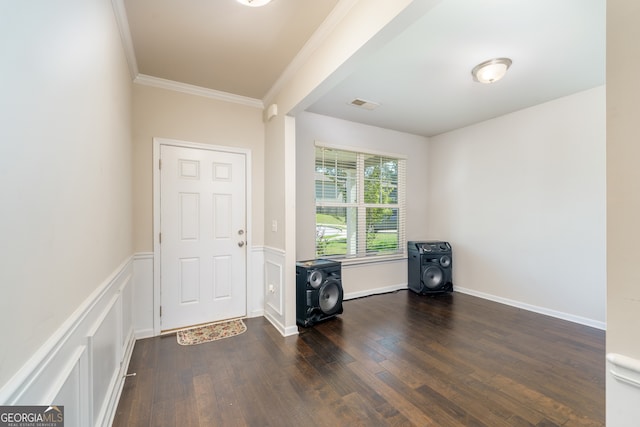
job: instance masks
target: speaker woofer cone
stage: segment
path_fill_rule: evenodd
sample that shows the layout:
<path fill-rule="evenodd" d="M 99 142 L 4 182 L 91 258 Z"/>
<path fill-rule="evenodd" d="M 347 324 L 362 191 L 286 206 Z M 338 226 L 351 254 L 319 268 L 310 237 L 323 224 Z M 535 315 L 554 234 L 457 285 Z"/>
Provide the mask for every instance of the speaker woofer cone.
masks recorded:
<path fill-rule="evenodd" d="M 309 284 L 312 288 L 317 289 L 322 284 L 324 277 L 322 271 L 318 270 L 314 270 L 309 273 L 309 275 L 308 280 Z"/>
<path fill-rule="evenodd" d="M 338 281 L 330 279 L 323 284 L 319 291 L 319 306 L 321 311 L 326 315 L 330 315 L 336 312 L 340 309 L 340 303 L 342 299 L 342 289 Z"/>
<path fill-rule="evenodd" d="M 451 264 L 451 258 L 447 255 L 443 255 L 440 259 L 439 261 L 441 266 L 445 268 L 448 268 Z"/>
<path fill-rule="evenodd" d="M 444 273 L 439 267 L 435 266 L 430 266 L 425 269 L 423 273 L 422 280 L 425 286 L 429 289 L 437 289 L 442 285 L 444 277 Z"/>

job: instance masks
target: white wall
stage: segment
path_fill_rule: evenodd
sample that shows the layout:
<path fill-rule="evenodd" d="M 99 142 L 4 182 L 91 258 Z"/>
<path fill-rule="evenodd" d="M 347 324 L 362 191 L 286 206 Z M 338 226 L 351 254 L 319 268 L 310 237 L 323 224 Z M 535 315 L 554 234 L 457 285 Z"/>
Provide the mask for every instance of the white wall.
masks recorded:
<path fill-rule="evenodd" d="M 640 417 L 640 342 L 638 335 L 640 324 L 640 271 L 638 267 L 640 232 L 638 221 L 640 217 L 640 166 L 640 108 L 638 101 L 640 94 L 640 44 L 636 43 L 640 36 L 640 3 L 623 0 L 607 0 L 607 234 L 607 332 L 608 372 L 606 384 L 607 426 L 614 427 L 636 426 Z"/>
<path fill-rule="evenodd" d="M 296 118 L 296 260 L 315 259 L 315 141 L 343 146 L 407 156 L 407 240 L 421 240 L 429 238 L 426 217 L 427 207 L 426 178 L 428 155 L 428 140 L 424 137 L 337 119 L 312 113 L 300 113 Z M 343 285 L 346 299 L 407 286 L 407 267 L 406 260 L 399 261 L 352 266 L 343 265 Z"/>
<path fill-rule="evenodd" d="M 132 253 L 131 154 L 131 82 L 110 0 L 62 0 L 58 1 L 34 0 L 29 2 L 5 1 L 0 4 L 0 50 L 2 57 L 0 88 L 0 187 L 1 283 L 0 312 L 0 386 L 15 387 L 11 379 L 72 315 Z"/>
<path fill-rule="evenodd" d="M 605 321 L 606 288 L 605 87 L 599 87 L 432 138 L 429 147 L 428 183 L 429 193 L 428 224 L 433 236 L 451 241 L 454 251 L 454 287 L 475 294 L 602 328 Z"/>

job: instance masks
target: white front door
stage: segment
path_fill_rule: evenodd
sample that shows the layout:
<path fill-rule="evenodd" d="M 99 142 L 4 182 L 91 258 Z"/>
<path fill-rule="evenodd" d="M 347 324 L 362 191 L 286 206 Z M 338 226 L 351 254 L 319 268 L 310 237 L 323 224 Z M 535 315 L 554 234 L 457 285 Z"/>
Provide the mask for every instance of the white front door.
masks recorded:
<path fill-rule="evenodd" d="M 160 260 L 161 330 L 167 330 L 214 321 L 246 316 L 246 160 L 244 154 L 167 145 L 160 145 Z"/>

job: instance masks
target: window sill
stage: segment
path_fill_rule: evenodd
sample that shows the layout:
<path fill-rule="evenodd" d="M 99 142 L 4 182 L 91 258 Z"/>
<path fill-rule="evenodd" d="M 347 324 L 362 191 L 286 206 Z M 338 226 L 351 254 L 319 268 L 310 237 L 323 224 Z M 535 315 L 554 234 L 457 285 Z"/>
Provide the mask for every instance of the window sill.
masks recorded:
<path fill-rule="evenodd" d="M 407 254 L 396 254 L 392 255 L 382 255 L 378 256 L 346 258 L 344 257 L 341 258 L 337 257 L 327 257 L 324 259 L 331 259 L 339 262 L 344 266 L 360 265 L 371 264 L 375 264 L 389 262 L 393 262 L 402 261 L 407 259 Z"/>

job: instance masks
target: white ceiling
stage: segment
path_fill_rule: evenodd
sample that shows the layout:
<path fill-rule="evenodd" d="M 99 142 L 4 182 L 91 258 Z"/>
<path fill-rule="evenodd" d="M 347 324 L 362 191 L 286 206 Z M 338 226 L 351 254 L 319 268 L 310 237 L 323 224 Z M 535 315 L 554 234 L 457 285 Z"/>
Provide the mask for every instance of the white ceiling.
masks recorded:
<path fill-rule="evenodd" d="M 315 99 L 307 111 L 426 136 L 431 136 L 604 84 L 605 80 L 605 18 L 606 0 L 443 0 L 403 32 L 367 58 L 360 60 L 356 70 Z M 261 8 L 246 8 L 231 0 L 124 0 L 138 69 L 141 74 L 263 100 L 286 72 L 287 67 L 318 29 L 316 39 L 341 14 L 336 11 L 354 0 L 276 0 Z M 475 65 L 488 59 L 507 56 L 514 62 L 505 78 L 491 86 L 473 82 L 470 72 Z M 349 105 L 355 97 L 382 104 L 371 112 Z"/>

